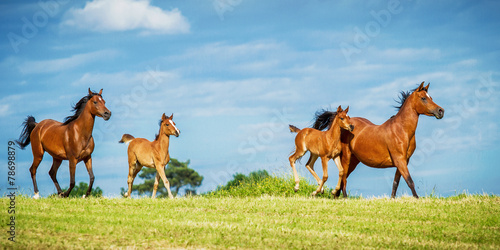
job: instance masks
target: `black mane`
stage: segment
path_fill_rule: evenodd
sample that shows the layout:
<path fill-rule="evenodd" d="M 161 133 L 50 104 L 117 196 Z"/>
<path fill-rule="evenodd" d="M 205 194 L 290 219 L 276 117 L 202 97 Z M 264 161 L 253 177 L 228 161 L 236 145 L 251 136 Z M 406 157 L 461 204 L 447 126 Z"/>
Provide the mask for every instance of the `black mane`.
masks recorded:
<path fill-rule="evenodd" d="M 401 91 L 400 93 L 399 100 L 394 100 L 400 105 L 392 106 L 395 108 L 399 111 L 402 107 L 405 102 L 410 95 L 418 89 L 418 87 L 415 88 L 409 91 Z"/>
<path fill-rule="evenodd" d="M 394 100 L 400 105 L 392 106 L 395 108 L 399 111 L 400 110 L 407 99 L 415 90 L 411 91 L 401 91 L 400 93 L 399 100 Z"/>
<path fill-rule="evenodd" d="M 312 127 L 319 130 L 323 130 L 327 127 L 329 129 L 333 122 L 337 114 L 337 112 L 330 111 L 324 109 L 317 111 L 315 114 L 315 121 Z"/>
<path fill-rule="evenodd" d="M 84 109 L 86 104 L 92 97 L 96 95 L 101 96 L 100 94 L 93 92 L 92 93 L 87 95 L 82 98 L 72 107 L 72 112 L 73 110 L 74 114 L 65 118 L 63 124 L 66 125 L 77 119 L 80 115 Z"/>

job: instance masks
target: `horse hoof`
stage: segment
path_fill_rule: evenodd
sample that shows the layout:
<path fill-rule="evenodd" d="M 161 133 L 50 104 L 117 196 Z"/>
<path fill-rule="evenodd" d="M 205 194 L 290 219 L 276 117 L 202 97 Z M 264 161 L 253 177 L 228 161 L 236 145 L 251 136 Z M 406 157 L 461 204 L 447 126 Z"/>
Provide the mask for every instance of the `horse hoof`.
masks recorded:
<path fill-rule="evenodd" d="M 86 197 L 86 195 L 83 195 L 82 198 L 85 199 Z"/>
<path fill-rule="evenodd" d="M 320 193 L 323 194 L 324 194 L 324 188 L 322 188 Z"/>
<path fill-rule="evenodd" d="M 40 198 L 39 193 L 35 193 L 35 196 L 34 194 L 33 199 L 39 199 Z"/>

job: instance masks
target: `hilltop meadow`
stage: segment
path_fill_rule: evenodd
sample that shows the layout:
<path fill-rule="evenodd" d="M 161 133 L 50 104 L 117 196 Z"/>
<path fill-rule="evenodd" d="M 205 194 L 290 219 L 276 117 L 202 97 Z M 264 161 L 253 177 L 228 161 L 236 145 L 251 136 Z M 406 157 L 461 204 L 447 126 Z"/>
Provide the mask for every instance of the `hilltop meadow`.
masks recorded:
<path fill-rule="evenodd" d="M 500 249 L 500 197 L 486 194 L 480 195 L 461 194 L 447 198 L 432 196 L 416 199 L 406 196 L 395 199 L 358 197 L 334 199 L 328 194 L 329 190 L 317 197 L 309 197 L 315 186 L 304 181 L 302 191 L 293 193 L 293 180 L 274 177 L 268 177 L 259 180 L 246 182 L 231 186 L 220 187 L 215 191 L 203 195 L 171 199 L 159 199 L 141 198 L 135 199 L 113 198 L 44 198 L 37 200 L 24 196 L 16 196 L 15 201 L 15 242 L 8 241 L 8 225 L 12 220 L 7 216 L 2 216 L 3 234 L 0 247 L 17 249 L 36 248 L 64 249 L 71 248 L 124 248 L 128 247 L 145 248 L 295 248 L 436 248 L 483 248 Z M 8 210 L 10 197 L 2 197 L 0 201 L 0 206 Z"/>

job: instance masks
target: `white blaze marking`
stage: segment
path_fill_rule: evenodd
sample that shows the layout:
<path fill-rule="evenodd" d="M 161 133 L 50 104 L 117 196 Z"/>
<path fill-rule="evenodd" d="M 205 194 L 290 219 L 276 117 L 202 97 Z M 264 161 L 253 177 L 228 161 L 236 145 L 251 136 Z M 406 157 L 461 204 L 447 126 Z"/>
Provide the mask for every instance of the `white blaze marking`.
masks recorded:
<path fill-rule="evenodd" d="M 180 132 L 173 123 L 172 120 L 168 120 L 170 123 L 174 128 L 177 133 L 181 133 Z"/>
<path fill-rule="evenodd" d="M 427 92 L 425 92 L 426 95 L 430 100 L 431 98 Z"/>

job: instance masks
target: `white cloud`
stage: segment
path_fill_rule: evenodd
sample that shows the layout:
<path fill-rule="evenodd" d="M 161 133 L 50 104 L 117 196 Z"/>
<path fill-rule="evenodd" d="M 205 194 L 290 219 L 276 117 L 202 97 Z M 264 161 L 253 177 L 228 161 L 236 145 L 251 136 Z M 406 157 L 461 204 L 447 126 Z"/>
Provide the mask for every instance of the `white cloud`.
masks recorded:
<path fill-rule="evenodd" d="M 62 58 L 49 60 L 32 61 L 28 61 L 18 64 L 17 69 L 23 74 L 49 73 L 62 71 L 75 68 L 93 61 L 97 61 L 101 59 L 113 57 L 118 53 L 112 50 L 103 50 L 87 53 L 81 54 L 77 54 L 66 58 Z"/>
<path fill-rule="evenodd" d="M 124 31 L 131 30 L 142 30 L 144 34 L 168 34 L 185 33 L 189 32 L 190 26 L 187 20 L 177 8 L 170 11 L 165 11 L 158 7 L 150 5 L 150 0 L 95 0 L 91 2 L 87 2 L 83 9 L 71 9 L 65 14 L 65 18 L 61 25 L 71 27 L 100 32 Z"/>

